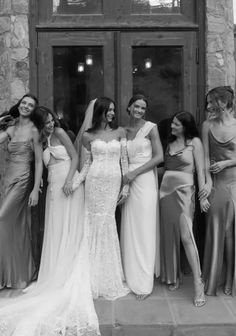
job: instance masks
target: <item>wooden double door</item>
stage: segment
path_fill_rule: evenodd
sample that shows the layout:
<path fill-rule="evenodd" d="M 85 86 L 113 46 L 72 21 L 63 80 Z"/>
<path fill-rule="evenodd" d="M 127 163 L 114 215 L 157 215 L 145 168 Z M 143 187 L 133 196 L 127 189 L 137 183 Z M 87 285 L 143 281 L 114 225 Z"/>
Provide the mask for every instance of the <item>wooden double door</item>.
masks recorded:
<path fill-rule="evenodd" d="M 174 32 L 148 31 L 104 31 L 72 31 L 38 32 L 38 67 L 37 84 L 40 103 L 52 108 L 67 121 L 71 129 L 76 133 L 82 124 L 86 107 L 89 101 L 99 96 L 107 96 L 115 100 L 117 108 L 118 120 L 121 125 L 126 124 L 127 120 L 126 106 L 131 96 L 136 93 L 144 93 L 149 101 L 147 119 L 159 124 L 170 118 L 175 112 L 183 109 L 189 111 L 198 119 L 197 52 L 197 33 L 193 31 Z"/>

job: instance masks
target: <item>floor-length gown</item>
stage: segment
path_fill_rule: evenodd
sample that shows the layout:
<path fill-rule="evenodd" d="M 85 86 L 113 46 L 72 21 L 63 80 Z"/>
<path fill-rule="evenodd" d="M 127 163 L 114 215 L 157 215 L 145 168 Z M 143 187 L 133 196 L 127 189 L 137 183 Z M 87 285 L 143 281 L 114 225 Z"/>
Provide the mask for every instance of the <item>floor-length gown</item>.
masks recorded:
<path fill-rule="evenodd" d="M 180 223 L 184 223 L 188 229 L 194 246 L 198 262 L 199 274 L 201 274 L 199 257 L 192 229 L 195 204 L 194 170 L 193 146 L 191 141 L 185 148 L 173 154 L 169 154 L 169 146 L 167 149 L 165 156 L 165 171 L 160 188 L 160 206 L 161 248 L 161 281 L 167 284 L 175 284 L 181 277 L 180 252 Z"/>
<path fill-rule="evenodd" d="M 0 210 L 0 288 L 8 287 L 15 288 L 25 288 L 32 279 L 35 269 L 32 256 L 30 237 L 30 209 L 28 206 L 28 201 L 30 193 L 33 187 L 32 180 L 32 171 L 31 166 L 34 156 L 31 141 L 20 141 L 22 142 L 9 141 L 8 146 L 9 155 L 6 169 L 6 173 L 4 181 L 6 186 L 5 192 Z"/>
<path fill-rule="evenodd" d="M 236 238 L 236 218 L 235 214 L 236 210 L 236 166 L 225 169 L 216 174 L 212 175 L 213 181 L 213 188 L 209 200 L 211 205 L 208 211 L 206 219 L 206 230 L 205 247 L 203 265 L 203 277 L 205 281 L 205 290 L 208 295 L 217 295 L 217 290 L 219 286 L 224 280 L 222 276 L 225 245 L 225 239 L 228 231 L 233 235 L 233 269 L 232 294 L 236 296 L 236 250 L 235 246 Z M 216 139 L 210 129 L 208 134 L 210 159 L 212 161 L 218 162 L 219 161 L 230 160 L 236 157 L 236 136 L 226 142 L 221 142 Z"/>
<path fill-rule="evenodd" d="M 47 165 L 52 154 L 59 162 L 48 166 L 48 185 L 46 201 L 45 228 L 41 263 L 37 283 L 27 289 L 26 293 L 16 298 L 0 301 L 0 336 L 6 336 L 86 336 L 100 335 L 96 313 L 94 308 L 90 284 L 89 265 L 89 255 L 86 234 L 83 234 L 84 208 L 84 190 L 82 184 L 75 190 L 72 196 L 65 197 L 62 189 L 71 164 L 70 158 L 64 146 L 49 146 L 44 152 L 44 160 Z M 76 172 L 74 179 L 78 176 Z"/>
<path fill-rule="evenodd" d="M 121 149 L 121 145 L 119 141 L 114 139 L 108 142 L 99 139 L 95 139 L 91 143 L 92 163 L 88 171 L 85 182 L 85 199 L 86 215 L 85 224 L 88 230 L 88 234 L 90 257 L 91 280 L 93 297 L 97 298 L 100 296 L 112 300 L 120 297 L 126 295 L 129 291 L 124 282 L 123 270 L 121 263 L 120 249 L 115 219 L 115 211 L 121 184 L 121 170 L 120 165 Z"/>
<path fill-rule="evenodd" d="M 159 242 L 159 215 L 157 205 L 158 183 L 154 169 L 140 175 L 130 184 L 130 193 L 128 198 L 122 207 L 121 232 L 121 246 L 122 256 L 125 278 L 130 289 L 137 294 L 150 294 L 152 291 L 154 278 L 155 262 L 155 255 L 159 260 L 159 252 L 156 253 Z M 144 126 L 140 128 L 134 139 L 127 142 L 127 146 L 129 161 L 129 172 L 148 162 L 152 157 L 152 150 L 151 141 L 147 137 L 149 133 L 156 124 L 149 122 L 145 122 Z"/>

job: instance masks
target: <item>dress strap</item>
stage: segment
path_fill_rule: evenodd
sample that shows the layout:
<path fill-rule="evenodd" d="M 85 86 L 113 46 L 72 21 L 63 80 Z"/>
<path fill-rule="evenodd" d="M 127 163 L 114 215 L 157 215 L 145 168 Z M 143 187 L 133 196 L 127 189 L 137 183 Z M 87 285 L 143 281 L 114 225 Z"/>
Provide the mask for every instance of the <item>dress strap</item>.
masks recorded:
<path fill-rule="evenodd" d="M 48 147 L 51 146 L 50 142 L 51 136 L 50 134 L 47 138 L 47 141 Z"/>
<path fill-rule="evenodd" d="M 146 121 L 144 125 L 143 125 L 138 132 L 137 137 L 140 137 L 145 138 L 156 124 L 149 121 Z"/>

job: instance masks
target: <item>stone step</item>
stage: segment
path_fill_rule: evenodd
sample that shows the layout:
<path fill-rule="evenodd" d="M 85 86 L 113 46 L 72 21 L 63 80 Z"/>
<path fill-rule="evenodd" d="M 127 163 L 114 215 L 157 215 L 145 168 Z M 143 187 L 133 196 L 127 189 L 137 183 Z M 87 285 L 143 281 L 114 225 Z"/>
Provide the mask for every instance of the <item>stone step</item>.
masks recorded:
<path fill-rule="evenodd" d="M 112 301 L 107 301 L 103 299 L 99 299 L 95 301 L 96 310 L 99 318 L 100 328 L 102 336 L 201 336 L 236 336 L 236 298 L 225 296 L 221 291 L 218 297 L 206 297 L 207 301 L 206 305 L 202 307 L 195 307 L 192 302 L 194 293 L 193 288 L 193 281 L 191 277 L 184 277 L 183 282 L 178 290 L 173 292 L 169 291 L 164 285 L 156 284 L 152 295 L 143 301 L 138 301 L 132 293 L 125 297 Z"/>

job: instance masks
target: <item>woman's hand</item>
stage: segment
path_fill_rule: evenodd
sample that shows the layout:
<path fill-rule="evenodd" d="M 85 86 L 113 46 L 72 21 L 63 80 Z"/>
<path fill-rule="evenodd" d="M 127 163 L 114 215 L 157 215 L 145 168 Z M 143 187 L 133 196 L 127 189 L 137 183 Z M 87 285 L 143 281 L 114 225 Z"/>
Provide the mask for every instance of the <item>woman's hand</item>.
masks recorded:
<path fill-rule="evenodd" d="M 28 202 L 28 206 L 36 206 L 38 202 L 38 191 L 32 190 L 32 192 L 30 194 Z"/>
<path fill-rule="evenodd" d="M 208 198 L 211 192 L 212 186 L 212 181 L 209 182 L 208 181 L 198 193 L 199 202 L 200 201 L 204 199 Z"/>
<path fill-rule="evenodd" d="M 120 205 L 124 203 L 128 197 L 129 195 L 129 184 L 127 184 L 123 186 L 119 194 L 118 198 L 117 205 Z"/>
<path fill-rule="evenodd" d="M 128 184 L 132 182 L 136 177 L 137 176 L 135 172 L 133 171 L 126 173 L 123 177 L 123 184 Z"/>
<path fill-rule="evenodd" d="M 63 189 L 64 194 L 68 197 L 68 196 L 72 195 L 73 191 L 72 185 L 72 181 L 65 181 L 65 183 L 62 189 Z"/>
<path fill-rule="evenodd" d="M 219 161 L 214 163 L 210 165 L 210 171 L 211 173 L 216 174 L 223 170 L 223 169 L 227 168 L 228 164 L 228 160 L 224 160 L 226 161 Z"/>
<path fill-rule="evenodd" d="M 200 201 L 200 208 L 202 212 L 207 212 L 210 206 L 210 204 L 208 200 L 207 199 L 203 199 L 201 200 Z"/>

